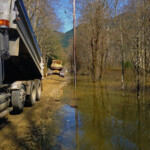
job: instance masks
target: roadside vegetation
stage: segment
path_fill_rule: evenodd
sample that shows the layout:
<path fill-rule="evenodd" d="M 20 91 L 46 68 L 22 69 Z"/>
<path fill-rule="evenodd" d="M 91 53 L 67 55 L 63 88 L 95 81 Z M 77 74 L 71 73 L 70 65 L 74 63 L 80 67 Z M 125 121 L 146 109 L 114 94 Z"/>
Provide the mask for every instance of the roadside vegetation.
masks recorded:
<path fill-rule="evenodd" d="M 24 0 L 25 5 L 27 10 L 28 15 L 32 25 L 34 31 L 40 47 L 43 57 L 45 64 L 45 66 L 49 65 L 49 61 L 50 63 L 52 59 L 59 59 L 65 61 L 65 55 L 64 50 L 60 42 L 60 40 L 58 36 L 56 31 L 60 28 L 61 24 L 61 22 L 58 18 L 55 12 L 54 6 L 58 3 L 58 0 L 55 1 L 51 0 Z"/>

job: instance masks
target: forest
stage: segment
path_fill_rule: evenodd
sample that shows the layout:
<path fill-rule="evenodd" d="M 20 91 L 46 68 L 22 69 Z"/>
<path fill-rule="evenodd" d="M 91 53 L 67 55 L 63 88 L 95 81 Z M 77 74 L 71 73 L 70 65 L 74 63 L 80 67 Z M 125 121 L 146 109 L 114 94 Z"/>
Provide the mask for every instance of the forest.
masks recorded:
<path fill-rule="evenodd" d="M 113 1 L 106 0 L 79 0 L 77 5 L 78 10 L 80 14 L 78 21 L 79 24 L 77 28 L 77 65 L 78 73 L 81 74 L 91 75 L 94 82 L 99 81 L 103 78 L 107 72 L 106 70 L 116 69 L 121 71 L 122 76 L 120 80 L 123 90 L 125 87 L 125 75 L 126 71 L 132 72 L 136 83 L 137 91 L 140 91 L 140 88 L 145 86 L 145 80 L 146 76 L 150 73 L 150 0 L 111 0 Z"/>
<path fill-rule="evenodd" d="M 78 55 L 78 62 L 79 70 L 92 74 L 94 82 L 101 79 L 105 69 L 110 68 L 122 68 L 122 75 L 124 76 L 125 67 L 126 68 L 136 69 L 138 78 L 141 76 L 139 75 L 149 73 L 150 69 L 149 57 L 150 57 L 150 11 L 150 0 L 115 0 L 111 1 L 105 0 L 83 0 L 78 3 L 80 3 L 80 13 L 81 15 L 80 20 L 80 24 L 78 28 L 77 47 Z"/>

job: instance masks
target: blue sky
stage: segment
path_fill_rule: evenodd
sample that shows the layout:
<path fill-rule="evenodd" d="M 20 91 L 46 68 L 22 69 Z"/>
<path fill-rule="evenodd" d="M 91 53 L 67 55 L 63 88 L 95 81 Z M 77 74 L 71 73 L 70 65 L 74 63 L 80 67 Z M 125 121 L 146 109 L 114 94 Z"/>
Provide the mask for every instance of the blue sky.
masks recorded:
<path fill-rule="evenodd" d="M 56 1 L 57 5 L 55 5 L 55 10 L 59 19 L 61 20 L 62 24 L 62 25 L 59 31 L 64 33 L 72 29 L 73 27 L 73 13 L 72 15 L 73 10 L 72 1 L 74 0 L 60 0 Z M 127 2 L 127 0 L 124 0 L 124 1 L 120 3 L 119 2 L 119 7 L 122 7 L 123 3 L 124 2 L 125 5 Z M 80 17 L 80 15 L 78 11 L 76 15 L 78 17 L 76 18 Z M 113 1 L 115 0 L 107 0 L 110 1 L 113 5 Z M 120 14 L 120 12 L 117 13 Z"/>
<path fill-rule="evenodd" d="M 72 7 L 73 7 L 71 3 L 70 4 L 70 0 L 60 0 L 59 4 L 57 8 L 55 7 L 56 8 L 56 12 L 59 18 L 63 24 L 62 25 L 60 31 L 65 33 L 66 32 L 72 29 L 73 28 L 73 24 L 72 11 Z"/>

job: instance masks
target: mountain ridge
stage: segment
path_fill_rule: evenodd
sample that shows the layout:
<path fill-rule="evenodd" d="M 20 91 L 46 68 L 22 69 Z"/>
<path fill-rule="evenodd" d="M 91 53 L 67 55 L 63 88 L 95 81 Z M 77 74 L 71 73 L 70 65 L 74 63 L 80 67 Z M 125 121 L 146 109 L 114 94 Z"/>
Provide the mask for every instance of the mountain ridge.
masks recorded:
<path fill-rule="evenodd" d="M 57 31 L 56 33 L 60 40 L 61 44 L 64 49 L 68 48 L 70 43 L 70 40 L 73 39 L 73 29 L 70 30 L 64 33 L 60 32 Z"/>

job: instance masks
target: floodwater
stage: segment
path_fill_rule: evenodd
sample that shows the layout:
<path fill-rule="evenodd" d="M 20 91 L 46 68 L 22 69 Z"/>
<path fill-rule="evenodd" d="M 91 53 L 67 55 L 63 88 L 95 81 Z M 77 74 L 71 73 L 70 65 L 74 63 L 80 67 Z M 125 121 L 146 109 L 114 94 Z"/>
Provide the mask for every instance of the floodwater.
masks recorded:
<path fill-rule="evenodd" d="M 137 101 L 136 96 L 136 92 L 132 91 L 122 91 L 120 82 L 111 80 L 103 81 L 100 83 L 93 83 L 89 77 L 83 76 L 78 78 L 77 85 L 77 91 L 75 96 L 74 93 L 74 88 L 72 83 L 64 89 L 64 96 L 61 98 L 64 104 L 55 117 L 54 125 L 49 129 L 49 133 L 47 138 L 51 139 L 50 145 L 51 149 L 58 150 L 150 150 L 150 107 L 148 103 L 150 103 L 150 98 L 145 96 L 141 96 L 140 102 Z M 143 102 L 147 101 L 147 103 Z"/>

